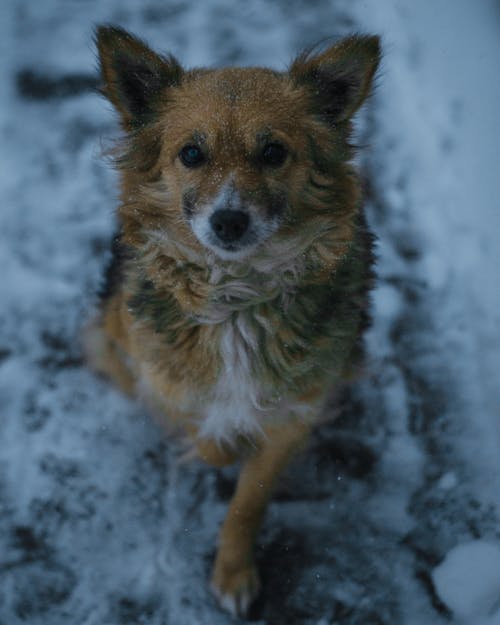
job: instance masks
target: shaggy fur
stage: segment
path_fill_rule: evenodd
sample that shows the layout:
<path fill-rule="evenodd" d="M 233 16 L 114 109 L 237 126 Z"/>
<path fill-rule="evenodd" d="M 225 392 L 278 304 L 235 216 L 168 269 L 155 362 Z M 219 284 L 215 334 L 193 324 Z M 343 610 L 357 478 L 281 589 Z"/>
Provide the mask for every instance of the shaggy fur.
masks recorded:
<path fill-rule="evenodd" d="M 97 34 L 104 93 L 120 113 L 125 136 L 114 157 L 121 176 L 120 226 L 98 316 L 85 331 L 88 361 L 130 393 L 140 392 L 157 411 L 189 433 L 200 457 L 219 466 L 243 457 L 244 463 L 237 490 L 222 530 L 212 586 L 222 605 L 234 613 L 244 613 L 259 589 L 252 557 L 252 544 L 276 476 L 317 419 L 328 391 L 350 375 L 358 360 L 360 337 L 366 322 L 367 297 L 372 280 L 371 236 L 363 218 L 358 177 L 351 165 L 351 117 L 367 96 L 379 58 L 378 37 L 353 36 L 318 54 L 301 54 L 285 74 L 255 67 L 184 71 L 174 57 L 161 57 L 120 28 L 101 27 Z M 233 246 L 219 240 L 210 225 L 213 214 L 222 207 L 229 214 L 244 213 L 249 223 L 247 234 Z M 197 159 L 193 166 L 182 154 L 187 148 Z"/>

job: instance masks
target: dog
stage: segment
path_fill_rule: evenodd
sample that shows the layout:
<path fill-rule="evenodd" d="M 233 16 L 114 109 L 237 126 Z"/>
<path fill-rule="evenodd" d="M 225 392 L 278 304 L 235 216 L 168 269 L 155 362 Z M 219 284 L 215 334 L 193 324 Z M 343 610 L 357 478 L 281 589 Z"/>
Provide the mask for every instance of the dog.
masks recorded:
<path fill-rule="evenodd" d="M 210 586 L 223 607 L 235 615 L 244 615 L 260 589 L 252 550 L 275 480 L 292 455 L 303 446 L 331 390 L 351 376 L 359 362 L 373 276 L 372 236 L 363 216 L 360 180 L 353 167 L 352 118 L 369 93 L 381 55 L 378 36 L 352 35 L 325 49 L 302 53 L 284 73 L 262 68 L 184 69 L 172 55 L 159 55 L 139 39 L 118 27 L 104 25 L 95 30 L 103 93 L 118 112 L 125 135 L 115 155 L 121 181 L 121 200 L 118 210 L 119 227 L 97 313 L 85 330 L 85 349 L 89 365 L 132 395 L 139 393 L 156 412 L 187 434 L 197 456 L 217 468 L 241 460 L 239 479 L 220 534 Z"/>

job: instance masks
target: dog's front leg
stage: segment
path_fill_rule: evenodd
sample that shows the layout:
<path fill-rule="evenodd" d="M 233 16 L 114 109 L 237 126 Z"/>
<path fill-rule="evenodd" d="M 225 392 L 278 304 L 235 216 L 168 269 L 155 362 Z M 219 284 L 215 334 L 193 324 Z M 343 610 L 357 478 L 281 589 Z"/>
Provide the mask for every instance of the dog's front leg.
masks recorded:
<path fill-rule="evenodd" d="M 213 571 L 212 587 L 222 606 L 235 615 L 244 615 L 258 592 L 260 584 L 253 557 L 253 545 L 263 517 L 268 500 L 277 477 L 293 453 L 307 437 L 311 425 L 297 421 L 266 429 L 266 435 L 260 443 L 257 451 L 244 461 L 236 489 L 220 533 L 218 550 Z"/>

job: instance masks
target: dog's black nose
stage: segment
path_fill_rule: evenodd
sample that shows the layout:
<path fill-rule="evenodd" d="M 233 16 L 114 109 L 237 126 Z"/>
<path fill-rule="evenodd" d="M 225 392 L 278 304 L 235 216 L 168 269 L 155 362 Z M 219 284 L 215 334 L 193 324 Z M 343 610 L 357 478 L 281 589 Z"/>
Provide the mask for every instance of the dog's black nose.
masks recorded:
<path fill-rule="evenodd" d="M 231 243 L 236 241 L 241 238 L 248 228 L 249 222 L 249 217 L 247 213 L 237 210 L 221 209 L 214 212 L 210 219 L 210 223 L 213 230 L 219 239 L 225 243 Z"/>

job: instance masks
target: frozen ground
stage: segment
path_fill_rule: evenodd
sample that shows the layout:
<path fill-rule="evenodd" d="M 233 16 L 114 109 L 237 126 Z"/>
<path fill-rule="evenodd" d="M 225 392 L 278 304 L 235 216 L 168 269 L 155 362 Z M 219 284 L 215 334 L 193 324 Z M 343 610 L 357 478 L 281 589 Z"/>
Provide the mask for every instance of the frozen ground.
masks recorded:
<path fill-rule="evenodd" d="M 379 285 L 374 296 L 374 325 L 368 337 L 369 373 L 343 399 L 343 417 L 317 433 L 309 453 L 292 466 L 269 511 L 258 549 L 266 589 L 251 618 L 270 625 L 500 625 L 500 333 L 500 220 L 498 183 L 500 10 L 497 1 L 376 2 L 310 0 L 189 2 L 158 0 L 59 1 L 3 0 L 0 9 L 2 88 L 0 92 L 1 171 L 0 256 L 2 283 L 0 311 L 0 625 L 224 625 L 233 622 L 216 607 L 205 587 L 216 535 L 234 478 L 197 465 L 177 466 L 175 450 L 142 411 L 83 369 L 77 335 L 92 303 L 113 227 L 112 209 L 116 193 L 114 173 L 100 159 L 101 142 L 117 132 L 109 107 L 93 93 L 91 29 L 95 23 L 112 20 L 138 33 L 159 48 L 175 52 L 187 65 L 224 63 L 269 64 L 282 69 L 297 50 L 328 35 L 363 29 L 384 34 L 386 56 L 376 95 L 360 121 L 360 142 L 366 145 L 362 158 L 370 220 L 379 237 Z"/>

